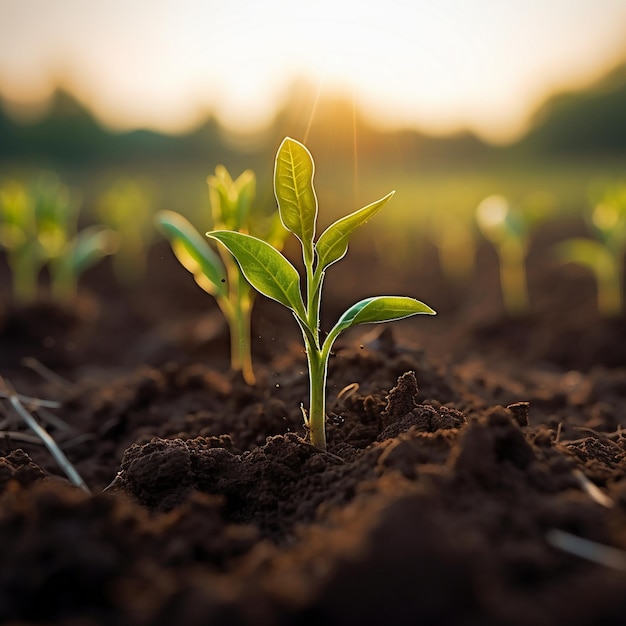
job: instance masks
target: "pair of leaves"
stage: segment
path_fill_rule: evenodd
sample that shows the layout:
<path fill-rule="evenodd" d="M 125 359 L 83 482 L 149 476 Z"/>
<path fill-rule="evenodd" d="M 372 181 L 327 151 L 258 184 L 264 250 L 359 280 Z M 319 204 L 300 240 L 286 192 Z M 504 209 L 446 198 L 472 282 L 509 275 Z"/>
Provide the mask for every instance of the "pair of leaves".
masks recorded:
<path fill-rule="evenodd" d="M 255 289 L 264 295 L 279 302 L 293 311 L 302 322 L 306 323 L 306 314 L 300 290 L 300 278 L 296 269 L 285 257 L 266 242 L 244 234 L 228 231 L 216 231 L 206 234 L 224 244 L 238 262 L 245 277 Z M 341 332 L 355 325 L 397 320 L 416 314 L 436 314 L 431 308 L 421 302 L 409 297 L 393 296 L 381 296 L 365 299 L 354 305 L 343 314 L 331 332 L 333 339 Z"/>
<path fill-rule="evenodd" d="M 248 229 L 250 209 L 256 190 L 256 179 L 254 173 L 250 170 L 246 170 L 234 181 L 223 165 L 217 165 L 214 175 L 208 176 L 207 181 L 214 223 L 216 228 L 222 228 L 239 231 Z"/>
<path fill-rule="evenodd" d="M 303 144 L 288 137 L 281 143 L 276 158 L 274 180 L 275 193 L 279 209 L 280 218 L 286 228 L 294 234 L 302 243 L 305 263 L 313 263 L 314 250 L 317 258 L 316 272 L 320 273 L 325 271 L 327 267 L 339 260 L 347 253 L 349 238 L 356 228 L 368 222 L 387 202 L 396 192 L 390 193 L 381 199 L 335 222 L 324 231 L 315 245 L 314 242 L 318 205 L 313 183 L 314 171 L 314 163 L 311 154 Z"/>
<path fill-rule="evenodd" d="M 295 234 L 303 245 L 305 264 L 313 264 L 314 250 L 317 255 L 316 271 L 319 275 L 330 265 L 339 260 L 346 254 L 350 235 L 359 226 L 365 223 L 379 211 L 392 196 L 393 192 L 381 199 L 333 223 L 320 237 L 316 245 L 313 244 L 317 211 L 317 200 L 313 186 L 314 164 L 307 147 L 287 137 L 282 143 L 277 154 L 274 184 L 281 219 L 286 228 Z M 246 278 L 257 291 L 293 310 L 299 319 L 306 325 L 306 313 L 300 289 L 300 277 L 293 265 L 278 251 L 267 243 L 257 238 L 237 232 L 221 230 L 206 234 L 222 243 L 233 254 Z M 386 296 L 366 299 L 353 306 L 342 316 L 332 332 L 338 333 L 357 324 L 394 320 L 420 313 L 435 313 L 429 307 L 411 298 Z"/>

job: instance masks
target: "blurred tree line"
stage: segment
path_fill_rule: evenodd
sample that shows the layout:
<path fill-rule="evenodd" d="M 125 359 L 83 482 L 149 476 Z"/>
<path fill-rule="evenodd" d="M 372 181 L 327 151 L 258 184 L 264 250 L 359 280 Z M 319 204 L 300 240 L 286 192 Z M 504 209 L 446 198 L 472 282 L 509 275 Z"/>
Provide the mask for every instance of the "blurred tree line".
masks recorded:
<path fill-rule="evenodd" d="M 45 114 L 34 122 L 24 123 L 14 120 L 5 107 L 0 107 L 0 161 L 39 164 L 97 166 L 138 162 L 219 162 L 236 167 L 244 154 L 248 167 L 263 167 L 263 160 L 286 134 L 303 139 L 313 118 L 315 131 L 307 142 L 311 149 L 333 155 L 337 162 L 353 161 L 355 150 L 362 162 L 384 163 L 394 168 L 401 164 L 421 165 L 466 162 L 474 163 L 501 157 L 503 152 L 526 157 L 555 156 L 626 155 L 626 62 L 587 90 L 559 94 L 549 99 L 536 114 L 529 132 L 519 141 L 507 147 L 491 147 L 469 132 L 446 137 L 433 137 L 415 130 L 387 131 L 377 129 L 367 122 L 351 102 L 339 99 L 322 99 L 317 105 L 314 91 L 305 85 L 294 85 L 291 95 L 270 126 L 260 134 L 248 137 L 230 134 L 213 116 L 189 133 L 169 135 L 147 130 L 112 132 L 102 126 L 85 106 L 65 90 L 57 89 Z"/>

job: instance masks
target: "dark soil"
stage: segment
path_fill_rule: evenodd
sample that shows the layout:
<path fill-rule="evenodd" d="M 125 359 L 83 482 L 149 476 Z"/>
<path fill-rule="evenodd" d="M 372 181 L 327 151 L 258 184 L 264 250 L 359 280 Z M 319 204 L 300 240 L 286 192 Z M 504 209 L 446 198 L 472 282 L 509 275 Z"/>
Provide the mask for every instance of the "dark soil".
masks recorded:
<path fill-rule="evenodd" d="M 463 287 L 446 286 L 432 258 L 377 282 L 380 269 L 356 249 L 329 279 L 323 318 L 332 319 L 357 298 L 380 293 L 415 294 L 441 312 L 437 318 L 415 318 L 392 325 L 363 327 L 338 341 L 330 366 L 328 393 L 328 454 L 308 445 L 300 406 L 308 401 L 306 365 L 295 322 L 279 305 L 259 298 L 254 314 L 254 355 L 258 383 L 251 388 L 228 369 L 228 332 L 214 304 L 172 260 L 166 245 L 152 251 L 149 276 L 132 290 L 118 287 L 106 262 L 86 276 L 79 304 L 65 312 L 45 301 L 24 309 L 7 302 L 0 317 L 0 373 L 20 394 L 59 401 L 59 409 L 33 409 L 91 489 L 92 495 L 72 486 L 44 447 L 36 443 L 5 400 L 1 412 L 0 470 L 0 622 L 8 624 L 110 625 L 299 624 L 408 624 L 546 626 L 623 625 L 626 613 L 626 439 L 622 433 L 626 403 L 626 319 L 602 320 L 596 315 L 593 283 L 582 270 L 549 266 L 540 248 L 531 255 L 531 314 L 510 320 L 501 310 L 496 273 L 487 251 L 481 251 L 475 281 Z M 610 553 L 593 544 L 586 559 L 572 554 L 574 536 L 616 549 Z M 4 294 L 8 293 L 7 268 L 0 268 Z M 355 266 L 368 283 L 351 280 Z"/>

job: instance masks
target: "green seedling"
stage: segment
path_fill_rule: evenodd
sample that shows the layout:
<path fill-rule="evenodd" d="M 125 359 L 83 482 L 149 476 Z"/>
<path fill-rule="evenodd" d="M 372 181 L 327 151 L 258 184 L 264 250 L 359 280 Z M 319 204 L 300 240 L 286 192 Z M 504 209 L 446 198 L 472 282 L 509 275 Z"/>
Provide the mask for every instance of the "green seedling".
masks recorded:
<path fill-rule="evenodd" d="M 96 205 L 99 218 L 102 223 L 119 233 L 119 248 L 113 259 L 114 270 L 121 283 L 128 284 L 134 283 L 145 274 L 147 261 L 147 252 L 154 233 L 152 222 L 153 216 L 154 193 L 150 183 L 131 178 L 120 178 L 99 197 Z"/>
<path fill-rule="evenodd" d="M 27 188 L 15 182 L 7 186 L 2 197 L 2 221 L 0 225 L 1 241 L 10 263 L 13 276 L 13 286 L 16 299 L 22 303 L 32 302 L 38 296 L 37 279 L 41 268 L 47 267 L 50 277 L 50 290 L 52 298 L 61 304 L 70 306 L 76 297 L 78 277 L 101 258 L 115 252 L 118 236 L 112 231 L 97 225 L 88 227 L 78 232 L 80 201 L 54 174 L 43 174 L 34 185 Z"/>
<path fill-rule="evenodd" d="M 11 180 L 3 183 L 0 189 L 0 248 L 4 251 L 11 271 L 13 296 L 18 303 L 23 304 L 36 300 L 37 295 L 37 277 L 42 265 L 43 259 L 36 235 L 36 225 L 33 199 L 24 185 L 17 181 Z"/>
<path fill-rule="evenodd" d="M 172 211 L 160 211 L 156 217 L 157 226 L 170 242 L 173 251 L 179 261 L 193 276 L 198 285 L 215 298 L 228 324 L 231 344 L 231 366 L 233 370 L 240 371 L 248 384 L 255 384 L 251 353 L 251 313 L 255 295 L 232 256 L 224 247 L 218 247 L 217 253 L 185 217 Z M 281 249 L 286 233 L 277 218 L 265 219 L 252 209 L 252 202 L 255 196 L 256 180 L 253 172 L 249 170 L 242 173 L 236 180 L 232 179 L 225 167 L 218 165 L 214 175 L 207 178 L 214 227 L 253 234 Z"/>
<path fill-rule="evenodd" d="M 484 199 L 478 206 L 476 210 L 476 221 L 482 233 L 494 246 L 498 254 L 500 266 L 500 281 L 504 306 L 508 313 L 513 316 L 524 314 L 529 310 L 529 299 L 525 264 L 529 246 L 530 232 L 530 223 L 520 211 L 514 211 L 505 197 L 498 195 L 493 195 Z"/>
<path fill-rule="evenodd" d="M 70 306 L 76 299 L 79 276 L 104 257 L 116 252 L 118 244 L 117 233 L 100 225 L 93 225 L 79 231 L 78 227 L 81 199 L 66 186 L 53 174 L 42 175 L 34 189 L 37 239 L 50 274 L 50 287 L 52 298 L 63 305 Z"/>
<path fill-rule="evenodd" d="M 312 446 L 326 451 L 325 417 L 326 383 L 329 357 L 334 343 L 340 333 L 359 324 L 391 321 L 417 314 L 436 314 L 430 307 L 412 298 L 399 296 L 380 296 L 365 299 L 352 306 L 342 315 L 323 341 L 320 336 L 320 311 L 322 286 L 327 269 L 347 254 L 349 239 L 353 231 L 373 217 L 391 198 L 394 192 L 375 202 L 340 219 L 327 228 L 315 242 L 315 235 L 318 204 L 313 184 L 314 162 L 306 147 L 293 139 L 285 138 L 278 151 L 275 163 L 274 186 L 279 216 L 285 228 L 298 238 L 302 246 L 305 274 L 305 301 L 301 289 L 301 278 L 294 266 L 271 244 L 247 234 L 226 230 L 218 230 L 206 234 L 225 246 L 237 261 L 245 277 L 256 290 L 290 309 L 294 315 L 303 335 L 308 363 L 310 399 L 308 415 L 305 420 L 310 432 Z"/>
<path fill-rule="evenodd" d="M 620 314 L 624 305 L 623 284 L 624 280 L 623 267 L 626 250 L 626 183 L 609 189 L 595 206 L 589 216 L 590 225 L 595 238 L 575 238 L 560 243 L 557 247 L 558 258 L 563 262 L 577 263 L 591 270 L 596 280 L 598 309 L 603 316 L 614 316 Z"/>
<path fill-rule="evenodd" d="M 476 235 L 472 212 L 457 208 L 456 210 L 438 210 L 433 212 L 430 217 L 430 235 L 438 251 L 441 270 L 446 279 L 455 284 L 464 284 L 471 278 L 474 270 L 476 249 Z"/>

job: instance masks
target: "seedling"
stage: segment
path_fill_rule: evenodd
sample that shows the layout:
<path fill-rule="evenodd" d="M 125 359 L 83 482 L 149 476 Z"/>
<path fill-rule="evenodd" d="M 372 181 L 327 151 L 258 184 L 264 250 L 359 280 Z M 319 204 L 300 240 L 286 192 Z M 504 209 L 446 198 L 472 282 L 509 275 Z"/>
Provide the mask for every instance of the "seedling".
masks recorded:
<path fill-rule="evenodd" d="M 478 206 L 476 210 L 476 221 L 484 236 L 492 242 L 498 254 L 500 265 L 500 279 L 503 301 L 505 308 L 510 315 L 515 316 L 526 313 L 529 308 L 529 301 L 526 270 L 525 263 L 529 245 L 530 225 L 521 212 L 512 210 L 508 200 L 502 196 L 493 195 L 484 199 Z"/>
<path fill-rule="evenodd" d="M 357 303 L 345 311 L 322 342 L 319 329 L 322 286 L 327 269 L 347 254 L 349 238 L 354 230 L 368 221 L 384 206 L 394 193 L 390 193 L 381 199 L 340 219 L 327 228 L 314 243 L 318 208 L 317 199 L 313 184 L 314 163 L 311 155 L 305 146 L 290 138 L 285 138 L 278 151 L 275 164 L 274 185 L 279 215 L 284 227 L 298 238 L 302 246 L 305 274 L 305 302 L 302 296 L 300 275 L 293 265 L 271 244 L 244 233 L 225 230 L 211 231 L 208 236 L 222 243 L 235 258 L 245 277 L 256 290 L 290 309 L 294 315 L 303 335 L 308 365 L 310 400 L 308 416 L 304 418 L 310 431 L 312 445 L 326 451 L 325 417 L 326 383 L 329 357 L 334 343 L 340 333 L 355 325 L 396 320 L 417 314 L 436 314 L 430 307 L 412 298 L 399 296 L 381 296 L 368 298 Z"/>
<path fill-rule="evenodd" d="M 230 253 L 224 247 L 219 247 L 216 253 L 190 222 L 180 214 L 170 211 L 160 211 L 156 217 L 157 225 L 170 242 L 174 253 L 180 262 L 193 276 L 198 285 L 215 298 L 229 326 L 231 346 L 231 366 L 233 370 L 240 371 L 248 384 L 255 384 L 251 353 L 251 312 L 255 295 Z M 278 219 L 265 220 L 250 209 L 255 195 L 256 180 L 253 171 L 246 170 L 234 181 L 224 166 L 218 166 L 214 176 L 208 176 L 208 182 L 214 228 L 228 229 L 238 232 L 250 232 L 281 249 L 286 234 Z"/>
<path fill-rule="evenodd" d="M 97 212 L 102 222 L 119 234 L 119 248 L 112 260 L 115 274 L 123 284 L 132 284 L 142 277 L 146 269 L 147 251 L 154 233 L 152 222 L 153 216 L 153 190 L 147 182 L 132 178 L 119 178 L 99 198 L 97 204 Z"/>
<path fill-rule="evenodd" d="M 454 284 L 464 284 L 471 278 L 474 270 L 476 247 L 476 238 L 475 227 L 471 211 L 466 211 L 462 206 L 456 210 L 435 210 L 430 217 L 430 232 L 439 254 L 440 265 L 444 277 Z"/>
<path fill-rule="evenodd" d="M 36 226 L 33 200 L 24 185 L 13 179 L 4 183 L 0 189 L 0 246 L 4 251 L 11 271 L 13 296 L 17 302 L 24 304 L 35 300 L 37 296 L 37 277 L 43 261 L 36 235 Z"/>
<path fill-rule="evenodd" d="M 623 272 L 624 257 L 626 250 L 626 183 L 607 190 L 603 197 L 592 210 L 589 220 L 595 239 L 585 238 L 574 238 L 561 243 L 556 249 L 560 261 L 577 263 L 591 270 L 596 280 L 598 309 L 601 314 L 607 316 L 616 316 L 622 311 L 624 299 L 623 290 L 624 277 Z"/>
<path fill-rule="evenodd" d="M 0 225 L 1 243 L 6 251 L 13 276 L 13 288 L 16 299 L 23 303 L 32 302 L 37 296 L 37 278 L 40 270 L 46 265 L 50 275 L 50 289 L 52 298 L 61 304 L 69 306 L 76 298 L 78 276 L 103 257 L 116 251 L 117 234 L 96 224 L 77 232 L 80 201 L 54 174 L 44 174 L 29 189 L 15 182 L 6 187 L 2 197 L 2 221 Z"/>

